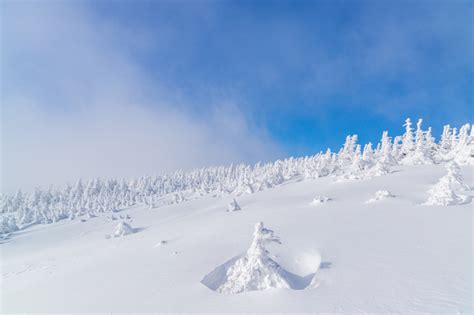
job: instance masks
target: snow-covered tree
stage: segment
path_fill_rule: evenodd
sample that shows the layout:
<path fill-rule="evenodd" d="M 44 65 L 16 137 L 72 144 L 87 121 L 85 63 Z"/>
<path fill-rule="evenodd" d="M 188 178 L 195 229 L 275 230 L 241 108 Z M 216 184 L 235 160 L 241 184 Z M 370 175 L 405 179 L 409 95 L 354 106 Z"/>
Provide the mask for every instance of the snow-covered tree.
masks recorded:
<path fill-rule="evenodd" d="M 379 160 L 383 163 L 389 165 L 393 165 L 397 164 L 397 162 L 393 156 L 392 153 L 392 146 L 390 137 L 388 135 L 388 131 L 384 131 L 382 135 L 381 144 L 381 149 L 380 156 Z"/>
<path fill-rule="evenodd" d="M 241 210 L 241 207 L 240 206 L 235 199 L 234 197 L 230 203 L 229 203 L 228 207 L 228 211 L 231 212 Z"/>
<path fill-rule="evenodd" d="M 464 195 L 459 195 L 460 192 L 464 192 L 470 189 L 468 186 L 462 183 L 462 179 L 459 174 L 459 166 L 455 163 L 448 163 L 447 166 L 448 173 L 445 176 L 441 177 L 437 184 L 434 185 L 428 192 L 428 198 L 425 204 L 428 205 L 435 205 L 442 206 L 462 204 L 462 203 L 469 202 L 472 197 Z"/>
<path fill-rule="evenodd" d="M 435 139 L 432 134 L 432 129 L 433 128 L 429 127 L 425 135 L 425 150 L 428 155 L 433 163 L 438 163 L 443 160 L 441 156 L 438 152 L 438 146 L 435 141 Z"/>
<path fill-rule="evenodd" d="M 377 160 L 377 161 L 374 166 L 373 166 L 366 171 L 365 176 L 367 178 L 382 176 L 383 176 L 390 173 L 390 165 L 386 163 L 383 162 L 383 160 Z"/>
<path fill-rule="evenodd" d="M 457 140 L 452 150 L 454 158 L 458 163 L 474 165 L 474 141 L 473 132 L 470 124 L 465 124 L 460 128 Z M 471 128 L 471 133 L 468 132 Z"/>
<path fill-rule="evenodd" d="M 433 164 L 433 161 L 431 157 L 432 153 L 430 151 L 431 148 L 428 148 L 426 145 L 425 134 L 421 127 L 422 123 L 422 119 L 419 119 L 417 125 L 415 136 L 415 149 L 400 162 L 405 165 L 416 165 Z"/>
<path fill-rule="evenodd" d="M 455 191 L 461 193 L 467 193 L 471 191 L 471 189 L 468 185 L 463 182 L 463 178 L 461 174 L 460 173 L 460 168 L 458 164 L 454 161 L 447 163 L 446 168 L 448 172 L 447 177 L 449 181 L 450 187 Z"/>
<path fill-rule="evenodd" d="M 120 222 L 115 228 L 114 232 L 114 236 L 117 237 L 119 237 L 126 236 L 126 235 L 134 233 L 134 230 L 128 223 L 124 222 Z"/>
<path fill-rule="evenodd" d="M 379 190 L 375 193 L 374 197 L 366 201 L 366 203 L 372 203 L 386 199 L 396 197 L 390 191 L 386 190 Z"/>
<path fill-rule="evenodd" d="M 273 231 L 265 228 L 262 222 L 258 222 L 255 226 L 252 243 L 246 254 L 229 267 L 226 274 L 226 281 L 216 289 L 219 293 L 232 294 L 256 290 L 264 290 L 270 288 L 292 288 L 285 276 L 285 272 L 278 263 L 271 258 L 265 246 L 270 243 L 281 243 L 278 237 L 275 236 Z"/>
<path fill-rule="evenodd" d="M 448 124 L 443 127 L 443 130 L 440 141 L 440 148 L 442 149 L 442 153 L 444 153 L 449 152 L 449 151 L 451 148 L 451 136 L 450 125 Z"/>
<path fill-rule="evenodd" d="M 352 155 L 352 160 L 351 164 L 347 166 L 344 170 L 344 174 L 342 175 L 344 178 L 351 179 L 359 179 L 363 177 L 362 172 L 365 166 L 365 162 L 362 158 L 361 150 L 360 149 L 360 145 L 356 145 L 356 147 Z"/>
<path fill-rule="evenodd" d="M 428 192 L 429 196 L 425 204 L 428 205 L 437 205 L 441 206 L 454 205 L 461 204 L 464 200 L 463 198 L 455 193 L 450 186 L 449 179 L 445 176 L 440 179 L 438 183 L 431 188 Z"/>
<path fill-rule="evenodd" d="M 402 136 L 396 136 L 393 141 L 392 148 L 392 154 L 393 158 L 397 161 L 400 161 L 402 157 L 401 156 L 401 147 L 400 143 L 402 142 Z"/>
<path fill-rule="evenodd" d="M 372 162 L 374 158 L 374 154 L 371 141 L 368 144 L 364 145 L 363 153 L 362 154 L 362 158 L 365 162 L 367 164 L 372 163 Z"/>
<path fill-rule="evenodd" d="M 405 128 L 405 132 L 402 138 L 401 153 L 405 156 L 409 155 L 414 149 L 414 147 L 415 149 L 413 132 L 411 120 L 410 118 L 407 118 L 404 125 L 403 125 Z"/>

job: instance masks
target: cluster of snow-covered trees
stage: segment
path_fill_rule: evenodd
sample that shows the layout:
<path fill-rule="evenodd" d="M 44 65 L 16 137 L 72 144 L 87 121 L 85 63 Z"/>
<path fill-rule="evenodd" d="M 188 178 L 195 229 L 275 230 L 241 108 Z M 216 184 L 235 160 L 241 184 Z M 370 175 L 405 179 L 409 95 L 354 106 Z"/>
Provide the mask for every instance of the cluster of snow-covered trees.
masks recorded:
<path fill-rule="evenodd" d="M 297 177 L 316 178 L 332 175 L 342 179 L 360 179 L 387 174 L 393 165 L 434 164 L 453 160 L 460 164 L 474 164 L 474 129 L 469 123 L 458 129 L 445 126 L 440 141 L 436 142 L 431 133 L 431 127 L 423 131 L 421 118 L 414 129 L 411 120 L 407 119 L 404 126 L 405 130 L 404 135 L 391 138 L 385 131 L 379 144 L 374 148 L 370 142 L 362 147 L 357 142 L 357 135 L 348 136 L 342 148 L 337 152 L 333 152 L 329 149 L 312 156 L 286 159 L 264 164 L 258 163 L 253 166 L 243 164 L 218 167 L 209 167 L 188 172 L 178 171 L 172 174 L 142 177 L 128 181 L 112 179 L 107 180 L 97 179 L 87 181 L 79 180 L 74 184 L 61 188 L 37 188 L 31 195 L 20 191 L 13 195 L 0 195 L 0 234 L 4 234 L 36 224 L 44 224 L 56 222 L 63 219 L 74 219 L 79 216 L 95 216 L 101 213 L 113 212 L 130 206 L 142 204 L 152 208 L 167 196 L 172 196 L 167 203 L 178 203 L 185 200 L 184 194 L 192 194 L 198 196 L 209 194 L 223 195 L 227 194 L 238 195 L 254 192 L 270 188 Z"/>

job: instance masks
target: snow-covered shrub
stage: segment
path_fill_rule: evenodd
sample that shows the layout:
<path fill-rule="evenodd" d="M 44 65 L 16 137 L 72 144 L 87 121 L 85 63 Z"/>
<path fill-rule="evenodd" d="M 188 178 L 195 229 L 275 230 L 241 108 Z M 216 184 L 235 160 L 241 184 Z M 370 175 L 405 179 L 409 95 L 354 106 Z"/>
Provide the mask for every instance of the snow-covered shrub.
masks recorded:
<path fill-rule="evenodd" d="M 441 177 L 437 184 L 434 185 L 428 192 L 428 198 L 424 205 L 436 205 L 441 206 L 456 205 L 465 203 L 470 201 L 471 197 L 462 195 L 460 194 L 470 191 L 470 187 L 462 182 L 462 178 L 459 172 L 459 167 L 457 163 L 453 161 L 447 164 L 446 167 L 448 172 L 445 176 Z"/>
<path fill-rule="evenodd" d="M 369 199 L 366 203 L 371 203 L 386 199 L 396 197 L 387 190 L 380 190 L 375 193 L 374 198 Z"/>
<path fill-rule="evenodd" d="M 274 231 L 264 228 L 263 223 L 260 222 L 255 225 L 254 237 L 250 247 L 245 255 L 236 261 L 227 271 L 226 280 L 222 285 L 217 288 L 217 292 L 230 294 L 256 290 L 264 290 L 270 288 L 292 288 L 285 276 L 285 272 L 270 256 L 265 246 L 270 243 L 280 243 L 279 237 L 274 236 Z"/>
<path fill-rule="evenodd" d="M 231 212 L 241 210 L 241 207 L 240 206 L 235 199 L 234 197 L 230 203 L 229 203 L 228 207 L 228 211 Z"/>
<path fill-rule="evenodd" d="M 387 163 L 383 162 L 383 160 L 380 160 L 376 162 L 374 166 L 370 168 L 366 171 L 365 176 L 366 178 L 370 178 L 375 177 L 382 176 L 386 175 L 390 173 L 390 171 L 389 167 Z"/>
<path fill-rule="evenodd" d="M 186 201 L 184 196 L 182 192 L 178 192 L 180 193 L 175 193 L 173 198 L 173 202 L 174 204 L 178 204 L 183 202 Z"/>
<path fill-rule="evenodd" d="M 465 199 L 461 196 L 457 195 L 451 187 L 449 177 L 445 176 L 440 179 L 438 183 L 431 188 L 428 192 L 429 196 L 424 205 L 435 205 L 440 206 L 455 205 L 463 203 Z"/>
<path fill-rule="evenodd" d="M 320 205 L 320 204 L 328 202 L 332 200 L 333 199 L 323 196 L 319 196 L 315 197 L 311 203 L 313 205 Z"/>
<path fill-rule="evenodd" d="M 121 237 L 130 234 L 134 233 L 134 230 L 128 223 L 124 222 L 120 222 L 115 228 L 114 235 L 114 237 Z"/>
<path fill-rule="evenodd" d="M 460 170 L 459 164 L 454 161 L 453 161 L 446 164 L 446 168 L 448 172 L 448 176 L 450 183 L 450 187 L 457 192 L 462 193 L 466 193 L 471 191 L 471 187 L 463 182 L 463 178 L 459 172 Z"/>

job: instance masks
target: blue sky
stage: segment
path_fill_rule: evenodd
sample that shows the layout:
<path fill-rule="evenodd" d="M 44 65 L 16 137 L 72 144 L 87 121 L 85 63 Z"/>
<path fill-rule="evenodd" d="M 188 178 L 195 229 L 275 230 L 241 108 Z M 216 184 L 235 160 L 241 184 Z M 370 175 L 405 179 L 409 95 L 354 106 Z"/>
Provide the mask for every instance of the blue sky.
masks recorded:
<path fill-rule="evenodd" d="M 79 176 L 129 176 L 223 163 L 264 160 L 295 155 L 311 154 L 329 147 L 337 150 L 347 134 L 358 133 L 362 142 L 377 141 L 383 129 L 398 135 L 405 117 L 422 118 L 439 135 L 443 124 L 457 125 L 473 121 L 474 21 L 473 1 L 449 1 L 40 1 L 2 1 L 2 76 L 3 182 L 14 182 L 7 189 L 40 184 L 70 181 Z"/>
<path fill-rule="evenodd" d="M 109 2 L 102 2 L 94 8 L 101 17 L 122 23 L 138 32 L 156 34 L 156 42 L 133 52 L 150 74 L 172 88 L 178 88 L 190 97 L 198 101 L 197 109 L 201 111 L 210 99 L 226 95 L 239 100 L 239 105 L 255 119 L 269 130 L 270 134 L 290 152 L 305 154 L 314 152 L 315 147 L 322 148 L 339 144 L 344 135 L 351 132 L 357 132 L 368 138 L 378 137 L 382 129 L 398 130 L 405 117 L 422 117 L 439 130 L 440 124 L 472 121 L 473 88 L 473 37 L 474 19 L 472 2 L 452 1 L 373 1 L 269 1 L 161 2 L 151 1 L 138 6 L 125 1 L 111 7 Z M 341 131 L 335 132 L 335 125 Z"/>

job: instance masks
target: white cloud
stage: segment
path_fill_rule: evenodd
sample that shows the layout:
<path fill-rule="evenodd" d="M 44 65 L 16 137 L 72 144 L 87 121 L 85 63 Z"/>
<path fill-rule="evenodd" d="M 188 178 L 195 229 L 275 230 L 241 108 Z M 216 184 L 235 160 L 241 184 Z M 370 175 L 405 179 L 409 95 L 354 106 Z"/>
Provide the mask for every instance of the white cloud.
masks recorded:
<path fill-rule="evenodd" d="M 60 2 L 39 3 L 35 2 L 4 2 L 3 7 L 3 38 L 2 61 L 3 74 L 2 87 L 2 191 L 11 192 L 19 188 L 29 190 L 38 185 L 61 184 L 73 181 L 80 177 L 129 177 L 227 163 L 267 159 L 279 155 L 279 148 L 239 111 L 232 100 L 215 101 L 202 112 L 197 114 L 185 109 L 194 107 L 191 100 L 176 91 L 167 91 L 157 82 L 151 81 L 134 61 L 124 39 L 116 36 L 121 31 L 92 16 L 77 3 L 67 6 Z"/>

